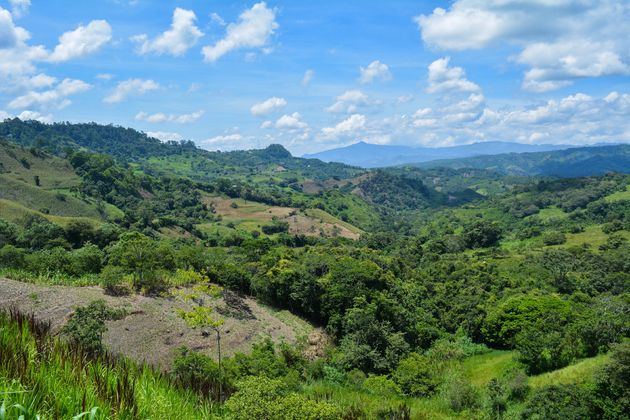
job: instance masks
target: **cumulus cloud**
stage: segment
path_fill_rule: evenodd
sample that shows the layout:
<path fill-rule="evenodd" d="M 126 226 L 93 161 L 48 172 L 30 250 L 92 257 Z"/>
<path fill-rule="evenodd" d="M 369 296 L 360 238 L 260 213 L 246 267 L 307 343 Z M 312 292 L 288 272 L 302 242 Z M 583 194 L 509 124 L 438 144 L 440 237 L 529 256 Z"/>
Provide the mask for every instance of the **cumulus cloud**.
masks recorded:
<path fill-rule="evenodd" d="M 300 113 L 296 112 L 290 115 L 284 115 L 279 118 L 275 123 L 275 127 L 280 129 L 297 130 L 304 129 L 308 128 L 308 124 L 301 120 L 302 117 Z"/>
<path fill-rule="evenodd" d="M 271 97 L 264 101 L 259 103 L 254 104 L 249 111 L 255 116 L 263 116 L 268 114 L 287 105 L 287 101 L 283 98 L 275 97 Z"/>
<path fill-rule="evenodd" d="M 206 46 L 201 50 L 206 62 L 215 62 L 224 55 L 234 50 L 245 48 L 259 48 L 264 47 L 275 30 L 279 27 L 275 19 L 276 15 L 275 11 L 267 7 L 266 2 L 261 2 L 256 4 L 250 9 L 244 11 L 239 17 L 238 22 L 229 24 L 227 27 L 225 37 L 218 41 L 213 46 Z"/>
<path fill-rule="evenodd" d="M 449 67 L 450 57 L 445 57 L 434 61 L 429 66 L 428 83 L 427 92 L 430 93 L 454 91 L 465 92 L 475 92 L 480 90 L 479 86 L 467 79 L 463 68 L 459 67 Z"/>
<path fill-rule="evenodd" d="M 14 47 L 17 43 L 19 36 L 18 31 L 21 29 L 14 25 L 13 18 L 9 11 L 0 7 L 0 49 L 4 49 Z M 21 36 L 24 38 L 24 35 Z"/>
<path fill-rule="evenodd" d="M 204 115 L 204 111 L 200 110 L 195 112 L 187 114 L 179 114 L 181 115 L 173 114 L 158 113 L 150 114 L 142 111 L 135 115 L 135 120 L 139 121 L 143 121 L 151 123 L 156 123 L 171 122 L 181 124 L 187 124 L 192 123 L 196 121 Z"/>
<path fill-rule="evenodd" d="M 50 55 L 49 60 L 53 62 L 61 62 L 80 57 L 96 52 L 112 38 L 112 31 L 110 25 L 104 20 L 95 20 L 90 22 L 87 26 L 80 25 L 77 29 L 65 33 L 60 36 L 58 44 Z"/>
<path fill-rule="evenodd" d="M 49 124 L 53 122 L 53 117 L 51 114 L 43 115 L 38 112 L 27 110 L 25 110 L 16 117 L 23 121 L 30 120 L 40 121 L 38 122 Z"/>
<path fill-rule="evenodd" d="M 16 18 L 22 17 L 27 14 L 31 5 L 31 0 L 9 0 L 12 10 L 12 15 Z"/>
<path fill-rule="evenodd" d="M 359 79 L 361 83 L 370 83 L 376 79 L 385 80 L 390 80 L 392 76 L 388 66 L 377 59 L 369 64 L 366 68 L 360 66 L 360 77 Z"/>
<path fill-rule="evenodd" d="M 199 143 L 207 148 L 211 147 L 218 149 L 231 149 L 238 148 L 244 138 L 242 134 L 238 133 L 234 133 L 230 134 L 220 135 L 200 141 L 202 142 Z"/>
<path fill-rule="evenodd" d="M 304 87 L 308 87 L 310 84 L 315 74 L 314 70 L 310 69 L 306 70 L 302 79 L 302 86 Z"/>
<path fill-rule="evenodd" d="M 31 91 L 14 99 L 9 103 L 9 107 L 14 109 L 19 108 L 27 108 L 34 105 L 44 108 L 48 108 L 53 107 L 59 109 L 66 107 L 72 103 L 67 97 L 78 93 L 84 92 L 90 89 L 92 86 L 80 80 L 69 79 L 65 79 L 52 89 L 44 91 Z M 48 86 L 53 83 L 55 79 L 43 74 L 41 74 L 30 79 L 34 87 L 41 87 Z"/>
<path fill-rule="evenodd" d="M 176 132 L 175 132 L 154 131 L 156 132 L 148 132 L 146 133 L 148 137 L 149 137 L 155 138 L 163 142 L 172 141 L 179 141 L 183 140 L 183 136 Z"/>
<path fill-rule="evenodd" d="M 153 53 L 160 55 L 165 54 L 169 54 L 175 56 L 181 56 L 190 48 L 195 45 L 204 34 L 196 25 L 196 16 L 194 11 L 176 8 L 173 14 L 171 28 L 158 36 L 152 40 L 145 34 L 135 36 L 131 39 L 138 43 L 137 52 L 142 55 Z"/>
<path fill-rule="evenodd" d="M 365 127 L 366 121 L 366 116 L 359 114 L 353 114 L 346 119 L 338 123 L 333 127 L 324 127 L 321 131 L 323 137 L 329 139 L 334 138 L 353 136 L 357 135 L 359 131 Z"/>
<path fill-rule="evenodd" d="M 523 89 L 540 92 L 556 89 L 570 84 L 575 78 L 598 77 L 617 74 L 630 74 L 630 49 L 626 48 L 630 40 L 630 33 L 625 29 L 630 18 L 630 4 L 623 0 L 592 1 L 540 0 L 525 2 L 518 0 L 456 0 L 448 10 L 437 8 L 431 14 L 418 16 L 416 20 L 420 28 L 424 42 L 435 48 L 451 50 L 477 49 L 504 43 L 515 45 L 522 48 L 515 61 L 528 67 L 523 82 Z"/>
<path fill-rule="evenodd" d="M 330 106 L 325 109 L 327 112 L 334 113 L 346 113 L 350 114 L 355 113 L 360 109 L 364 109 L 381 104 L 381 101 L 373 100 L 366 94 L 359 90 L 349 90 L 340 95 L 335 98 L 335 102 Z"/>
<path fill-rule="evenodd" d="M 149 91 L 155 90 L 159 88 L 159 84 L 152 80 L 134 79 L 129 79 L 119 83 L 111 93 L 111 94 L 104 98 L 104 103 L 117 103 L 121 102 L 131 95 L 141 95 Z"/>

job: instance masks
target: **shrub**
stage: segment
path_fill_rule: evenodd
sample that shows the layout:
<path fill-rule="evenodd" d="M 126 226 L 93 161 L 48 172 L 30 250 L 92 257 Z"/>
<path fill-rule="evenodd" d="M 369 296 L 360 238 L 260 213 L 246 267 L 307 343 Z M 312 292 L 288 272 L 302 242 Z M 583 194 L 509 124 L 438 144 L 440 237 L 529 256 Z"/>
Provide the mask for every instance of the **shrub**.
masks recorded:
<path fill-rule="evenodd" d="M 432 394 L 438 384 L 434 376 L 429 359 L 425 356 L 415 353 L 410 353 L 405 359 L 401 360 L 398 366 L 392 375 L 394 381 L 405 395 L 412 396 L 427 396 Z"/>
<path fill-rule="evenodd" d="M 24 268 L 25 264 L 26 251 L 24 249 L 18 248 L 12 245 L 4 245 L 0 250 L 0 267 L 17 268 Z"/>
<path fill-rule="evenodd" d="M 530 328 L 518 334 L 516 338 L 516 344 L 515 348 L 518 352 L 518 360 L 526 366 L 526 369 L 529 374 L 536 374 L 549 371 L 569 365 L 580 354 L 580 350 L 579 346 L 570 341 L 570 336 L 557 331 L 542 331 L 534 328 Z"/>
<path fill-rule="evenodd" d="M 594 418 L 592 409 L 590 403 L 592 397 L 587 390 L 576 385 L 570 384 L 564 385 L 555 385 L 547 386 L 536 391 L 527 401 L 524 409 L 521 415 L 523 419 L 534 420 L 556 420 L 583 419 Z"/>
<path fill-rule="evenodd" d="M 445 387 L 444 394 L 448 402 L 451 409 L 456 412 L 460 412 L 466 410 L 479 408 L 481 404 L 481 400 L 479 390 L 473 386 L 470 382 L 460 377 L 455 377 L 448 381 Z"/>
<path fill-rule="evenodd" d="M 68 322 L 63 329 L 63 333 L 72 341 L 80 346 L 87 352 L 91 354 L 95 354 L 103 351 L 102 340 L 102 335 L 107 329 L 104 321 L 124 318 L 126 310 L 108 308 L 103 300 L 95 300 L 87 306 L 77 308 Z"/>
<path fill-rule="evenodd" d="M 560 245 L 565 243 L 566 241 L 566 237 L 564 233 L 560 232 L 548 232 L 543 235 L 543 241 L 544 245 L 550 246 L 553 245 Z"/>
<path fill-rule="evenodd" d="M 388 378 L 384 375 L 370 375 L 363 383 L 362 388 L 368 392 L 377 395 L 396 395 L 401 393 L 401 389 L 395 382 Z"/>
<path fill-rule="evenodd" d="M 131 282 L 127 277 L 125 270 L 122 267 L 107 265 L 102 271 L 99 276 L 101 286 L 104 290 L 106 294 L 113 296 L 124 296 L 132 294 L 133 288 Z"/>
<path fill-rule="evenodd" d="M 289 392 L 281 380 L 258 377 L 250 377 L 236 384 L 238 391 L 229 398 L 225 404 L 228 418 L 238 420 L 263 420 L 270 419 L 287 420 L 291 419 L 318 420 L 337 419 L 342 417 L 341 409 L 330 403 L 314 401 L 302 395 Z"/>
<path fill-rule="evenodd" d="M 70 258 L 71 260 L 70 266 L 66 271 L 73 275 L 78 276 L 86 274 L 96 274 L 101 271 L 102 263 L 104 257 L 104 253 L 96 245 L 88 244 L 81 248 L 73 251 Z"/>

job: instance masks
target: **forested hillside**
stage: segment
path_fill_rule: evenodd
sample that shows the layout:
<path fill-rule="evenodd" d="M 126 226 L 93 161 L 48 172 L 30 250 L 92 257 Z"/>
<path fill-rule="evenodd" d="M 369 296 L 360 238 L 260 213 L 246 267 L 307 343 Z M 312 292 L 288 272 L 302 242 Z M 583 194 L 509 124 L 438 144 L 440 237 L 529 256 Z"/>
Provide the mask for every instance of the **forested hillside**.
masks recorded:
<path fill-rule="evenodd" d="M 440 160 L 416 164 L 417 167 L 426 168 L 446 167 L 459 169 L 464 168 L 486 169 L 509 175 L 575 177 L 593 175 L 602 175 L 609 172 L 619 172 L 626 173 L 630 172 L 630 145 L 625 145 L 572 148 L 567 150 L 530 153 L 515 153 L 481 156 L 460 159 Z"/>
<path fill-rule="evenodd" d="M 0 125 L 0 275 L 5 278 L 0 298 L 0 360 L 0 406 L 10 416 L 67 418 L 84 413 L 92 418 L 306 418 L 310 419 L 509 418 L 624 418 L 630 395 L 628 383 L 630 252 L 630 174 L 602 173 L 596 164 L 590 176 L 568 178 L 513 176 L 481 166 L 450 168 L 393 168 L 373 171 L 293 157 L 279 145 L 259 151 L 221 153 L 201 151 L 189 143 L 163 144 L 130 129 L 92 124 L 43 124 L 10 120 Z M 150 330 L 154 346 L 169 347 L 169 352 L 124 343 Z M 160 353 L 161 367 L 141 365 L 143 353 Z M 7 295 L 16 282 L 30 283 L 28 296 Z M 59 304 L 55 287 L 63 287 L 65 302 Z"/>

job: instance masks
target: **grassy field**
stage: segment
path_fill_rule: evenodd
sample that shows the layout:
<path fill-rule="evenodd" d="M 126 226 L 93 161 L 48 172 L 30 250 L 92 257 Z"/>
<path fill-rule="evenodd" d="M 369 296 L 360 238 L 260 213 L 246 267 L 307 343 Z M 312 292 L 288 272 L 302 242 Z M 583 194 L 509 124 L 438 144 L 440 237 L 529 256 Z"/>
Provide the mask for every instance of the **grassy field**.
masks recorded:
<path fill-rule="evenodd" d="M 354 226 L 339 219 L 322 210 L 316 209 L 309 209 L 303 213 L 293 208 L 287 207 L 271 206 L 238 198 L 233 199 L 228 197 L 206 194 L 203 201 L 215 209 L 215 214 L 222 219 L 220 223 L 211 223 L 201 224 L 196 227 L 204 232 L 210 234 L 232 233 L 236 230 L 250 234 L 254 231 L 261 231 L 262 226 L 271 225 L 275 220 L 289 223 L 289 234 L 303 234 L 309 236 L 333 236 L 338 235 L 356 240 L 362 231 Z M 228 227 L 228 223 L 234 225 L 234 229 Z"/>
<path fill-rule="evenodd" d="M 619 191 L 609 195 L 604 198 L 606 202 L 614 202 L 626 200 L 630 201 L 630 185 L 628 185 L 624 191 Z"/>
<path fill-rule="evenodd" d="M 558 370 L 531 377 L 529 382 L 532 387 L 536 388 L 554 384 L 584 383 L 589 381 L 597 370 L 607 363 L 610 358 L 609 354 L 603 354 L 595 357 L 581 360 L 574 364 Z"/>

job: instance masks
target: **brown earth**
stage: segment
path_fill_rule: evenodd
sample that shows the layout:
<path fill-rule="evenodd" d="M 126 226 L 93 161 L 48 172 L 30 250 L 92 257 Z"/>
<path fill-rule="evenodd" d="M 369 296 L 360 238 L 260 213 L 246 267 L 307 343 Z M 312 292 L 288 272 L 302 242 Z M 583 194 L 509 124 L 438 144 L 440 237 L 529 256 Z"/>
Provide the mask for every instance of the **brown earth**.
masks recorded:
<path fill-rule="evenodd" d="M 289 233 L 294 234 L 302 234 L 308 236 L 318 236 L 323 235 L 328 237 L 339 236 L 355 240 L 360 238 L 360 234 L 349 229 L 345 226 L 341 224 L 331 223 L 300 213 L 294 208 L 274 206 L 269 206 L 259 203 L 238 199 L 233 199 L 215 196 L 207 196 L 204 201 L 207 205 L 211 205 L 214 209 L 216 215 L 220 215 L 225 221 L 231 221 L 235 223 L 246 221 L 254 221 L 263 223 L 271 223 L 274 218 L 288 222 L 289 226 Z M 233 202 L 237 204 L 237 207 L 232 206 Z"/>
<path fill-rule="evenodd" d="M 108 329 L 103 338 L 105 346 L 114 353 L 123 354 L 137 361 L 169 368 L 178 347 L 185 346 L 216 358 L 216 342 L 214 333 L 205 336 L 201 330 L 190 329 L 177 315 L 176 309 L 188 307 L 186 303 L 171 297 L 150 297 L 139 295 L 116 297 L 105 295 L 101 287 L 42 286 L 0 278 L 0 310 L 16 307 L 24 312 L 33 313 L 39 318 L 50 321 L 54 331 L 59 331 L 71 316 L 76 307 L 83 306 L 97 299 L 104 299 L 110 307 L 125 308 L 128 314 L 124 319 L 107 322 Z M 217 318 L 224 319 L 221 344 L 223 354 L 230 355 L 236 352 L 248 352 L 253 344 L 267 337 L 276 342 L 304 342 L 307 346 L 305 353 L 312 358 L 327 341 L 325 333 L 286 311 L 277 311 L 264 306 L 249 297 L 242 297 L 227 291 L 222 298 L 213 300 L 211 304 L 216 310 Z"/>

